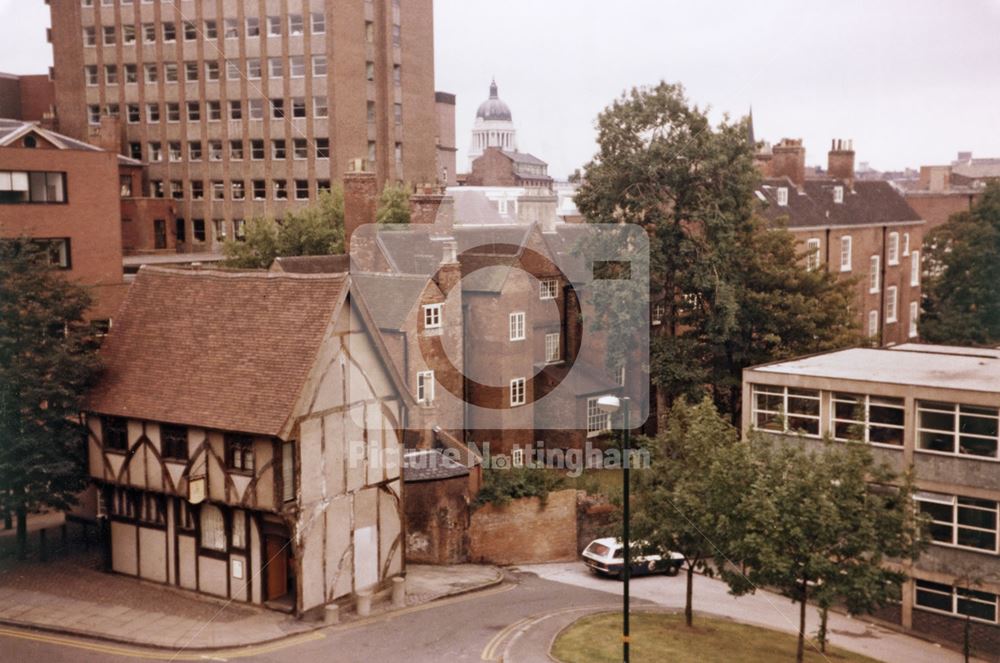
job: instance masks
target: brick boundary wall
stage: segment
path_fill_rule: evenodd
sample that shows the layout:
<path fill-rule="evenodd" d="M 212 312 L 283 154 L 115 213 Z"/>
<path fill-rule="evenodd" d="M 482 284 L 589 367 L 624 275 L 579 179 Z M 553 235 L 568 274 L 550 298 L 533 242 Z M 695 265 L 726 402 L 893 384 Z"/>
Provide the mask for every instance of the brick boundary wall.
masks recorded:
<path fill-rule="evenodd" d="M 501 506 L 489 504 L 473 511 L 469 533 L 470 562 L 505 565 L 577 560 L 577 490 L 569 489 L 550 493 L 544 504 L 537 498 L 522 498 Z"/>

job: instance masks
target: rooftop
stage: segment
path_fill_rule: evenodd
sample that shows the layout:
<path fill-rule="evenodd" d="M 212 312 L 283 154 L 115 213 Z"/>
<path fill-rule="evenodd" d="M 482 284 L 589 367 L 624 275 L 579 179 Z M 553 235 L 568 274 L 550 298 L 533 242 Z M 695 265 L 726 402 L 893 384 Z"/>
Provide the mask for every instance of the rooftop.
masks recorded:
<path fill-rule="evenodd" d="M 1000 394 L 1000 349 L 959 347 L 908 343 L 885 349 L 855 348 L 768 364 L 747 369 L 754 372 L 886 383 L 901 385 L 996 393 Z"/>
<path fill-rule="evenodd" d="M 95 413 L 270 436 L 278 436 L 290 417 L 328 329 L 343 302 L 350 282 L 346 274 L 304 275 L 269 272 L 227 272 L 145 266 L 140 271 L 102 348 L 105 370 L 98 385 L 89 393 L 87 409 Z"/>
<path fill-rule="evenodd" d="M 855 181 L 852 187 L 840 180 L 832 178 L 807 179 L 800 191 L 788 178 L 767 178 L 758 190 L 758 197 L 763 204 L 763 215 L 772 220 L 786 218 L 789 228 L 803 228 L 833 226 L 843 227 L 892 223 L 920 223 L 920 217 L 909 205 L 904 198 L 890 183 L 883 181 Z M 778 191 L 783 187 L 788 193 L 786 205 L 778 205 Z M 841 186 L 843 193 L 842 202 L 838 203 L 834 201 L 834 189 Z"/>
<path fill-rule="evenodd" d="M 58 149 L 67 150 L 78 150 L 96 152 L 102 152 L 106 151 L 100 148 L 41 127 L 37 122 L 29 122 L 13 119 L 0 119 L 0 147 L 7 147 L 12 145 L 23 136 L 30 133 L 34 133 L 50 143 Z"/>

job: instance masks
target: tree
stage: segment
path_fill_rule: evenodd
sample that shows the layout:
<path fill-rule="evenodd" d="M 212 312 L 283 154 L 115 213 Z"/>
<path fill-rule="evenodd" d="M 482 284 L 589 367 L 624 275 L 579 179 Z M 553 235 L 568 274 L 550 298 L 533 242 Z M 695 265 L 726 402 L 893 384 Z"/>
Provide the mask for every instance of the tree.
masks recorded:
<path fill-rule="evenodd" d="M 248 221 L 243 239 L 228 240 L 222 248 L 226 258 L 224 266 L 242 269 L 266 269 L 278 257 L 312 255 L 325 255 L 342 253 L 344 249 L 344 207 L 343 192 L 340 187 L 335 187 L 330 191 L 322 191 L 314 205 L 289 212 L 280 223 L 270 218 L 256 218 Z"/>
<path fill-rule="evenodd" d="M 919 522 L 911 507 L 911 478 L 897 476 L 885 465 L 875 465 L 869 450 L 860 444 L 840 445 L 829 443 L 817 451 L 806 451 L 793 442 L 772 447 L 763 437 L 755 436 L 749 442 L 753 447 L 753 479 L 734 515 L 743 524 L 739 536 L 730 539 L 730 558 L 740 560 L 741 567 L 726 566 L 722 573 L 734 594 L 745 594 L 762 585 L 777 588 L 800 605 L 797 661 L 803 661 L 808 599 L 813 598 L 820 602 L 821 618 L 831 604 L 841 601 L 852 614 L 866 613 L 899 598 L 900 586 L 906 576 L 883 565 L 887 559 L 916 559 L 921 545 Z M 825 622 L 820 634 L 825 640 Z"/>
<path fill-rule="evenodd" d="M 930 342 L 960 345 L 995 345 L 1000 343 L 1000 290 L 995 285 L 1000 282 L 1000 182 L 988 186 L 979 202 L 969 211 L 956 214 L 929 236 L 926 242 L 923 312 L 920 321 L 920 336 Z"/>
<path fill-rule="evenodd" d="M 822 269 L 808 270 L 804 268 L 796 238 L 784 228 L 769 226 L 762 219 L 756 218 L 740 230 L 744 234 L 734 247 L 735 279 L 735 323 L 706 338 L 711 345 L 712 370 L 711 383 L 716 403 L 729 414 L 734 425 L 739 425 L 742 373 L 747 367 L 777 360 L 857 345 L 861 341 L 854 309 L 853 282 Z"/>
<path fill-rule="evenodd" d="M 637 539 L 646 542 L 652 551 L 664 555 L 674 552 L 683 556 L 686 576 L 685 622 L 690 627 L 693 622 L 693 581 L 696 570 L 712 576 L 716 565 L 725 565 L 727 543 L 741 528 L 731 515 L 737 513 L 739 500 L 750 484 L 749 447 L 738 441 L 737 431 L 719 414 L 711 400 L 707 398 L 693 408 L 682 400 L 677 402 L 670 413 L 668 429 L 649 445 L 651 460 L 650 471 L 636 473 L 635 501 L 633 524 Z"/>
<path fill-rule="evenodd" d="M 380 196 L 376 213 L 376 221 L 380 224 L 393 224 L 398 225 L 409 224 L 411 220 L 411 215 L 409 201 L 410 195 L 407 187 L 401 183 L 387 183 L 384 187 Z"/>
<path fill-rule="evenodd" d="M 16 514 L 18 555 L 22 560 L 26 553 L 28 514 L 47 508 L 65 510 L 76 504 L 76 495 L 86 486 L 86 457 L 85 432 L 80 419 L 83 395 L 99 370 L 94 337 L 83 317 L 91 302 L 87 291 L 59 276 L 48 264 L 45 250 L 26 239 L 0 241 L 0 509 Z"/>
<path fill-rule="evenodd" d="M 806 273 L 790 234 L 772 230 L 754 216 L 759 175 L 753 163 L 753 147 L 747 141 L 746 121 L 724 121 L 713 127 L 705 111 L 689 103 L 680 85 L 662 83 L 650 88 L 636 88 L 613 103 L 598 116 L 598 155 L 587 165 L 575 203 L 592 224 L 633 223 L 645 228 L 650 238 L 650 298 L 655 310 L 663 309 L 661 324 L 654 326 L 650 350 L 650 378 L 656 389 L 656 406 L 661 426 L 671 403 L 682 395 L 698 401 L 711 383 L 719 406 L 736 420 L 742 369 L 752 362 L 776 358 L 772 354 L 824 349 L 844 343 L 853 319 L 846 304 L 850 297 L 849 287 L 822 273 Z M 628 340 L 616 341 L 615 335 L 631 338 L 636 321 L 621 317 L 621 307 L 606 306 L 598 308 L 592 324 L 609 332 L 609 357 Z"/>

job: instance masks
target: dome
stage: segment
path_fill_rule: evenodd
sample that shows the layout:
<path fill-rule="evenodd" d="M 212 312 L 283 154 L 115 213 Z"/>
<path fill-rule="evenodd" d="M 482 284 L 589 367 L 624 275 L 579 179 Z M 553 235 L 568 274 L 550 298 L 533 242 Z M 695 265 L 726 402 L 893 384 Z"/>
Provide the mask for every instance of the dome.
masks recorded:
<path fill-rule="evenodd" d="M 512 121 L 512 117 L 510 109 L 498 96 L 498 88 L 495 80 L 491 83 L 490 90 L 490 97 L 479 106 L 476 117 L 488 121 Z"/>

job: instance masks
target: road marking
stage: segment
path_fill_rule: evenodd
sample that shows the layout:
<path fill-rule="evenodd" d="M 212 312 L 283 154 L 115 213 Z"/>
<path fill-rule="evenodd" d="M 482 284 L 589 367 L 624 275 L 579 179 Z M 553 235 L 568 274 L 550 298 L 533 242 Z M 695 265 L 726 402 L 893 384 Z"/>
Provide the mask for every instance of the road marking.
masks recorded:
<path fill-rule="evenodd" d="M 482 652 L 481 659 L 485 661 L 495 661 L 499 659 L 496 656 L 496 650 L 509 633 L 518 627 L 529 622 L 529 618 L 523 618 L 511 624 L 510 624 L 499 631 L 487 644 Z"/>
<path fill-rule="evenodd" d="M 589 606 L 566 608 L 536 615 L 522 619 L 510 624 L 495 635 L 485 646 L 480 659 L 486 661 L 497 661 L 502 660 L 498 653 L 505 640 L 510 639 L 503 648 L 505 654 L 520 637 L 526 631 L 539 623 L 552 617 L 574 612 L 600 610 L 605 610 L 611 608 L 606 605 L 592 605 Z"/>
<path fill-rule="evenodd" d="M 0 636 L 14 638 L 67 647 L 116 656 L 129 657 L 148 660 L 225 661 L 269 653 L 300 644 L 325 638 L 320 632 L 307 633 L 274 643 L 235 649 L 222 649 L 210 652 L 179 652 L 147 650 L 96 642 L 89 642 L 68 637 L 34 632 L 22 631 L 0 627 Z"/>

